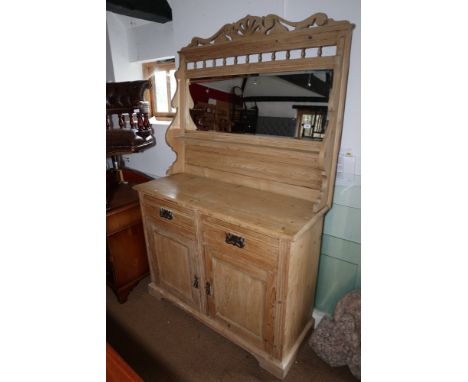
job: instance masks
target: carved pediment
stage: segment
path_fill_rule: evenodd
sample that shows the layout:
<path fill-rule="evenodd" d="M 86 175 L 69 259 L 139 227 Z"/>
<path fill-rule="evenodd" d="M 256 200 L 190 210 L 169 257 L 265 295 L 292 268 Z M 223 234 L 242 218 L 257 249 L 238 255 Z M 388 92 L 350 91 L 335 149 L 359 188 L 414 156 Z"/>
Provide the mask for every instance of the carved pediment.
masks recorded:
<path fill-rule="evenodd" d="M 226 24 L 216 33 L 212 36 L 205 39 L 198 37 L 194 37 L 191 42 L 187 47 L 190 48 L 229 42 L 256 35 L 270 35 L 286 33 L 296 30 L 311 28 L 315 26 L 324 26 L 336 23 L 333 19 L 329 19 L 325 13 L 317 13 L 301 21 L 297 22 L 291 22 L 284 19 L 279 16 L 270 14 L 262 17 L 248 15 L 234 23 Z"/>

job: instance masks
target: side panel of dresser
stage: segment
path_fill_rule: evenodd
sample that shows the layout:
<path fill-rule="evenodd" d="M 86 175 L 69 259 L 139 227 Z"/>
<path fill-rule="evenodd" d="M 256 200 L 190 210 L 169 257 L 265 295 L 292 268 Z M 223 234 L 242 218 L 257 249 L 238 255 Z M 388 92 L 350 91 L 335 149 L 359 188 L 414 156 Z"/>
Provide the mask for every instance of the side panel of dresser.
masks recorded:
<path fill-rule="evenodd" d="M 289 256 L 284 260 L 284 264 L 280 264 L 281 273 L 280 277 L 285 278 L 280 281 L 283 288 L 279 293 L 285 305 L 282 312 L 281 321 L 282 331 L 284 334 L 282 344 L 282 356 L 285 361 L 290 358 L 294 358 L 299 346 L 309 331 L 313 326 L 313 319 L 311 315 L 314 303 L 319 259 L 320 255 L 321 236 L 323 224 L 323 215 L 321 215 L 314 224 L 301 234 L 292 243 L 284 243 L 284 246 L 289 247 Z"/>
<path fill-rule="evenodd" d="M 196 310 L 200 310 L 200 268 L 193 211 L 182 209 L 168 201 L 160 200 L 146 196 L 140 195 L 145 228 L 145 235 L 148 252 L 148 258 L 150 266 L 152 285 L 163 290 Z"/>

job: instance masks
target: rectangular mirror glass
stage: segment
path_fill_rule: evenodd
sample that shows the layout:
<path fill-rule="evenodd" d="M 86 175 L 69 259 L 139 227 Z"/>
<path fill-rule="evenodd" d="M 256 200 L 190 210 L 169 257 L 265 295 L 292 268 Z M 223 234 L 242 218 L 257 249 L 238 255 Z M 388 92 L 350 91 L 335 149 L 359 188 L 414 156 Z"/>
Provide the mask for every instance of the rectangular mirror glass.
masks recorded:
<path fill-rule="evenodd" d="M 333 81 L 333 70 L 312 70 L 299 72 L 267 73 L 194 79 L 190 80 L 189 89 L 194 105 L 190 112 L 191 117 L 197 129 L 203 131 L 215 131 L 229 133 L 292 137 L 300 139 L 322 140 L 327 126 L 328 101 Z"/>

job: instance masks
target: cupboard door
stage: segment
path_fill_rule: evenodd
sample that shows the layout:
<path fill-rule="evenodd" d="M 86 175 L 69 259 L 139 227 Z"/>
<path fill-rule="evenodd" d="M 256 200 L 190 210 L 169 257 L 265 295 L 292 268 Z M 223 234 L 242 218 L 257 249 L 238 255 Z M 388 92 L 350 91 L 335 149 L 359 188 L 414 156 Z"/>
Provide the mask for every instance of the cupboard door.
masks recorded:
<path fill-rule="evenodd" d="M 176 230 L 172 231 L 162 230 L 151 219 L 147 219 L 147 234 L 149 258 L 152 274 L 152 280 L 155 284 L 171 294 L 183 302 L 199 310 L 200 310 L 200 304 L 199 267 L 198 267 L 196 246 L 194 241 L 188 239 L 184 236 L 179 234 Z"/>
<path fill-rule="evenodd" d="M 261 268 L 256 264 L 237 257 L 232 253 L 221 251 L 205 245 L 206 275 L 207 279 L 206 290 L 208 307 L 210 316 L 234 333 L 259 348 L 269 352 L 273 352 L 274 336 L 275 273 L 265 268 Z"/>

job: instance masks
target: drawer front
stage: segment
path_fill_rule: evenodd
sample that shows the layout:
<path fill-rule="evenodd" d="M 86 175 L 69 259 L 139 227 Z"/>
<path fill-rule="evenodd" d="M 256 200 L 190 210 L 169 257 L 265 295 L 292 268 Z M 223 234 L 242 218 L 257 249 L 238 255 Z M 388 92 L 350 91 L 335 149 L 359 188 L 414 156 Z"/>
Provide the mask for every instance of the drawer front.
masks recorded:
<path fill-rule="evenodd" d="M 241 227 L 213 218 L 203 216 L 202 221 L 203 243 L 208 246 L 214 248 L 232 256 L 236 256 L 268 266 L 270 268 L 275 268 L 277 265 L 279 250 L 279 239 L 271 237 L 255 231 Z"/>
<path fill-rule="evenodd" d="M 142 204 L 145 214 L 152 217 L 158 224 L 167 229 L 177 229 L 177 231 L 191 238 L 195 238 L 196 234 L 195 217 L 194 211 L 170 201 L 158 199 L 147 195 L 144 195 L 142 199 Z"/>
<path fill-rule="evenodd" d="M 111 235 L 141 222 L 141 212 L 139 204 L 136 204 L 124 209 L 120 209 L 116 212 L 107 213 L 106 220 L 106 232 L 107 236 Z"/>

